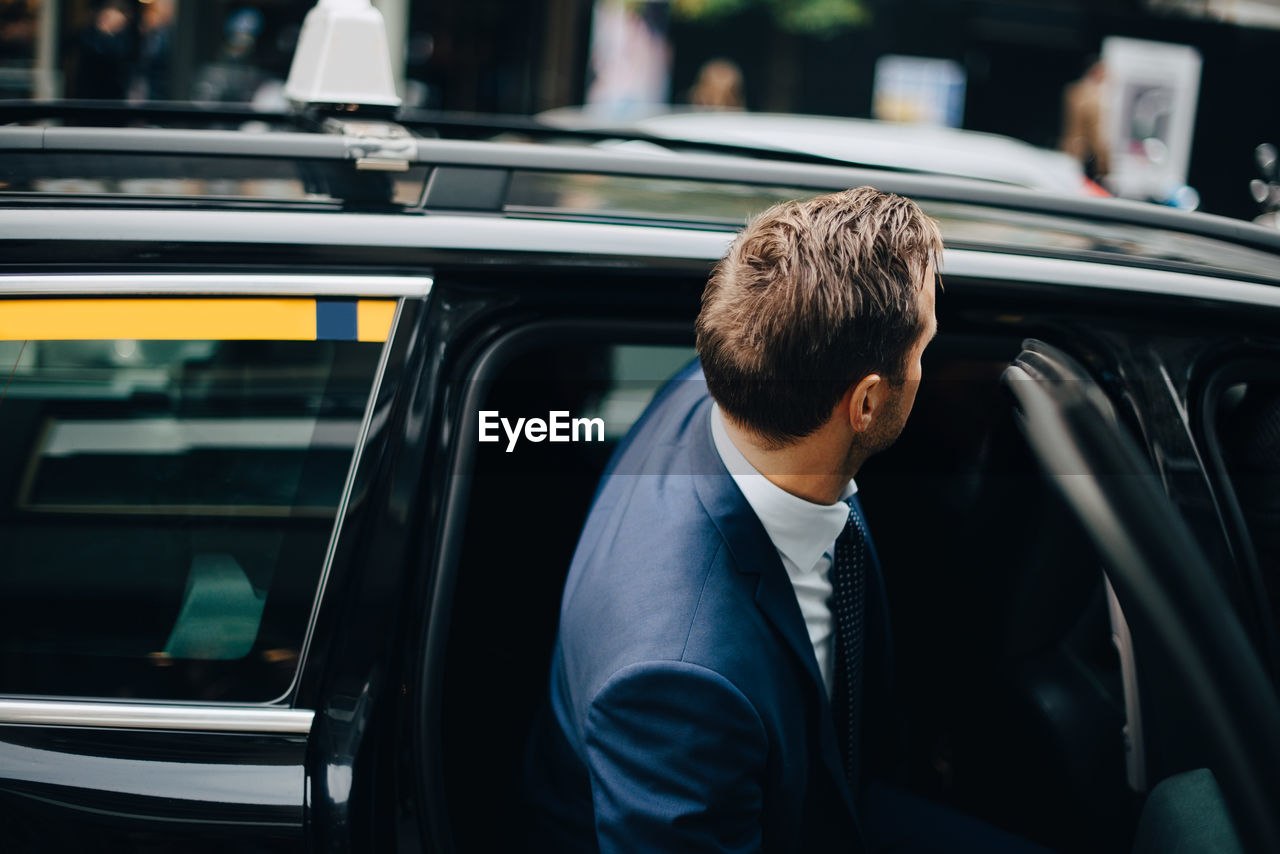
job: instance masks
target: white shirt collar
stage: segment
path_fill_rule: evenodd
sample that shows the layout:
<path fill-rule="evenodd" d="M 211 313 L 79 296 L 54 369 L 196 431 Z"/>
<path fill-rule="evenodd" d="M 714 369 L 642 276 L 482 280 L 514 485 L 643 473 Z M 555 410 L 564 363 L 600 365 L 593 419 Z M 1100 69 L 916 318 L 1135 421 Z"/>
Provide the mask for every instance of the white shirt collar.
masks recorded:
<path fill-rule="evenodd" d="M 802 572 L 812 571 L 843 530 L 849 517 L 849 507 L 843 500 L 857 492 L 856 483 L 851 479 L 842 492 L 842 500 L 830 505 L 816 504 L 789 493 L 758 472 L 735 445 L 725 429 L 722 411 L 714 404 L 710 419 L 713 442 L 723 462 L 776 548 Z"/>

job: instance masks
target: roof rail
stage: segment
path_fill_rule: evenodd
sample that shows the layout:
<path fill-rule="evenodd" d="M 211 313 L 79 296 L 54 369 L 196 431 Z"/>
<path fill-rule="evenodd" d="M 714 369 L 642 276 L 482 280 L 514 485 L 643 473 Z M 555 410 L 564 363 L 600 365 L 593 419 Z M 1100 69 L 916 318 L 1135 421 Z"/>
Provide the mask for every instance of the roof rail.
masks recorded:
<path fill-rule="evenodd" d="M 397 123 L 418 137 L 374 140 L 382 152 L 371 150 L 369 140 L 350 130 L 322 133 L 309 117 L 259 111 L 238 106 L 115 105 L 98 103 L 0 101 L 0 122 L 90 121 L 93 127 L 0 127 L 0 150 L 10 153 L 176 154 L 190 157 L 354 161 L 355 167 L 375 170 L 450 166 L 509 173 L 548 172 L 683 179 L 691 181 L 828 190 L 865 184 L 918 199 L 1135 226 L 1217 239 L 1280 253 L 1280 232 L 1244 221 L 1124 200 L 1057 196 L 979 180 L 863 167 L 821 158 L 799 158 L 776 152 L 757 154 L 750 149 L 701 143 L 679 146 L 692 153 L 739 155 L 735 157 L 669 157 L 619 148 L 517 145 L 526 138 L 591 140 L 615 138 L 607 134 L 548 128 L 527 117 L 479 117 L 403 110 Z M 125 127 L 129 120 L 167 119 L 177 122 L 224 123 L 232 128 L 249 119 L 276 125 L 287 132 L 250 133 L 233 130 L 164 129 Z M 487 140 L 482 146 L 455 138 Z"/>
<path fill-rule="evenodd" d="M 259 121 L 284 125 L 298 125 L 298 118 L 290 114 L 257 109 L 248 104 L 213 102 L 149 102 L 133 103 L 117 101 L 64 99 L 58 100 L 0 99 L 0 124 L 61 122 L 79 125 L 117 127 L 131 125 L 163 125 L 196 124 L 205 128 L 215 124 L 238 124 L 250 121 Z"/>
<path fill-rule="evenodd" d="M 0 124 L 51 122 L 98 127 L 143 126 L 180 127 L 221 125 L 234 126 L 250 121 L 302 131 L 320 131 L 323 122 L 306 113 L 263 110 L 249 104 L 200 102 L 147 102 L 137 103 L 90 100 L 34 100 L 0 99 Z M 397 111 L 392 120 L 422 136 L 461 139 L 485 139 L 509 134 L 537 141 L 577 140 L 586 143 L 619 140 L 648 142 L 668 149 L 745 156 L 768 161 L 875 168 L 880 171 L 910 173 L 914 171 L 872 164 L 855 164 L 846 159 L 732 143 L 672 140 L 631 130 L 573 129 L 553 126 L 526 115 L 483 115 L 409 108 Z"/>

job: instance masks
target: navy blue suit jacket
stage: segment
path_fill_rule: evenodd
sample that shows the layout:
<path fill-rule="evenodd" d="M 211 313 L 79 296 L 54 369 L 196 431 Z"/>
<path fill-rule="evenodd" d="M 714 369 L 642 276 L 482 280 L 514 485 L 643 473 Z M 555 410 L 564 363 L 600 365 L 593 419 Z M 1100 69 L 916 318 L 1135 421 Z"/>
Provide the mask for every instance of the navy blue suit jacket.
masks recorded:
<path fill-rule="evenodd" d="M 597 492 L 568 574 L 551 672 L 549 699 L 531 737 L 526 783 L 541 849 L 559 851 L 645 852 L 856 851 L 862 847 L 854 796 L 845 783 L 829 703 L 791 582 L 770 539 L 718 456 L 710 434 L 711 400 L 696 362 L 666 385 L 619 448 Z M 887 626 L 878 569 L 869 583 L 867 693 L 885 690 Z"/>

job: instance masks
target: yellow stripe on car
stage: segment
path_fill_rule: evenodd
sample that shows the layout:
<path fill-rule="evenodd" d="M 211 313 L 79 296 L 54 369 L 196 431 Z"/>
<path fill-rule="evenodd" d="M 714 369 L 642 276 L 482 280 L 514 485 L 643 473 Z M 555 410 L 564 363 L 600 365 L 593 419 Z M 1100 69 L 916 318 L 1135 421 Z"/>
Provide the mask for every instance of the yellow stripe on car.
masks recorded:
<path fill-rule="evenodd" d="M 315 299 L 281 298 L 79 298 L 75 299 L 22 299 L 0 300 L 0 340 L 314 340 L 318 338 L 383 342 L 389 334 L 396 303 L 392 300 L 325 300 L 321 309 Z M 318 316 L 322 311 L 327 318 L 348 316 L 351 321 L 325 324 L 324 334 L 318 336 Z"/>
<path fill-rule="evenodd" d="M 359 300 L 357 306 L 357 339 L 361 341 L 385 341 L 389 335 L 394 315 L 396 303 L 390 300 Z"/>

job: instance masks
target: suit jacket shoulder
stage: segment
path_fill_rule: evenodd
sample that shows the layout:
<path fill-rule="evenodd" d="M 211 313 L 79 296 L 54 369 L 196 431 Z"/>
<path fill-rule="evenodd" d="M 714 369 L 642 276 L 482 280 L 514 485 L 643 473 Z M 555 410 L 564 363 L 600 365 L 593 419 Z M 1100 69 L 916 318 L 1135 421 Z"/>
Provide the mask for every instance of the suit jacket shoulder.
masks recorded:
<path fill-rule="evenodd" d="M 695 475 L 715 476 L 709 465 L 719 461 L 699 458 L 698 443 L 709 440 L 710 401 L 696 364 L 677 375 L 663 390 L 620 446 L 603 479 L 573 559 L 562 603 L 560 645 L 575 691 L 574 706 L 585 712 L 585 704 L 615 672 L 644 661 L 688 661 L 730 676 L 708 638 L 729 614 L 735 623 L 754 612 L 755 581 L 734 571 L 733 555 L 697 493 Z"/>

